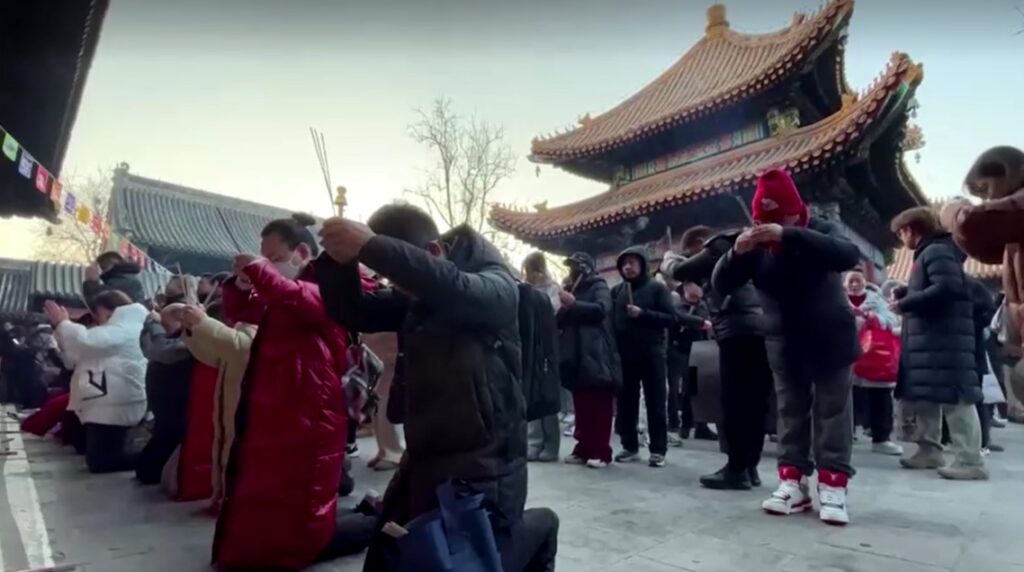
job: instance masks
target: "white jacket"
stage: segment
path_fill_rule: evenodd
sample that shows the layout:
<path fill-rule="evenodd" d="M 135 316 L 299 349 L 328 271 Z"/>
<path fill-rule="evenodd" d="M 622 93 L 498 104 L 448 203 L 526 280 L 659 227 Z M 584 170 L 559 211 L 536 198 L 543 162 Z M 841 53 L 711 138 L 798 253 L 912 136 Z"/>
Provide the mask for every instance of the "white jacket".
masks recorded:
<path fill-rule="evenodd" d="M 67 363 L 75 365 L 71 383 L 69 409 L 76 412 L 82 422 L 126 426 L 132 426 L 140 422 L 146 412 L 145 375 L 147 362 L 141 351 L 139 337 L 148 312 L 140 303 L 116 308 L 107 324 L 90 328 L 66 320 L 56 328 L 56 336 Z"/>

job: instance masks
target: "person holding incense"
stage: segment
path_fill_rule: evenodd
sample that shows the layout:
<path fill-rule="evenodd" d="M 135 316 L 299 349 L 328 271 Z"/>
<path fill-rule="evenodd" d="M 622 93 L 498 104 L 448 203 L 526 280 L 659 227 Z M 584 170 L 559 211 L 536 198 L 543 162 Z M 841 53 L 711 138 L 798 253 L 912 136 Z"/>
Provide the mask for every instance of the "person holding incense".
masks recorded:
<path fill-rule="evenodd" d="M 560 372 L 563 386 L 572 393 L 575 416 L 574 438 L 578 441 L 572 453 L 564 459 L 567 464 L 584 465 L 596 469 L 606 468 L 613 458 L 610 443 L 615 399 L 622 386 L 621 364 L 611 325 L 612 298 L 606 280 L 597 273 L 594 259 L 586 253 L 576 252 L 564 262 L 569 271 L 568 289 L 559 291 L 559 310 L 556 317 L 560 332 Z"/>
<path fill-rule="evenodd" d="M 617 267 L 623 280 L 612 289 L 613 304 L 612 323 L 622 362 L 623 386 L 618 402 L 618 429 L 623 449 L 614 459 L 618 462 L 634 462 L 640 459 L 637 425 L 639 414 L 640 392 L 642 386 L 646 403 L 650 448 L 649 467 L 664 467 L 667 450 L 667 361 L 667 328 L 676 325 L 676 316 L 669 290 L 662 282 L 653 279 L 649 271 L 647 251 L 644 247 L 632 247 L 624 251 L 617 259 Z"/>

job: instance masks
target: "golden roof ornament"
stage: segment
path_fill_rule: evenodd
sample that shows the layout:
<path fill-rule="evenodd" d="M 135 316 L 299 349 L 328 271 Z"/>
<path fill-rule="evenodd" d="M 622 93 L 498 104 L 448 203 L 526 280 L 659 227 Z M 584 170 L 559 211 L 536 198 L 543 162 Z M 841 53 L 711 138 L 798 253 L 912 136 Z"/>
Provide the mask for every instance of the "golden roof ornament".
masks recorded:
<path fill-rule="evenodd" d="M 841 98 L 842 102 L 842 109 L 848 109 L 858 101 L 858 94 L 854 92 L 847 92 L 842 94 Z"/>
<path fill-rule="evenodd" d="M 904 151 L 917 151 L 923 148 L 926 143 L 921 127 L 919 125 L 911 123 L 906 128 L 901 144 L 901 149 Z"/>
<path fill-rule="evenodd" d="M 589 113 L 586 113 L 586 114 L 578 119 L 578 124 L 585 127 L 586 126 L 590 123 L 591 123 L 592 119 Z"/>
<path fill-rule="evenodd" d="M 707 17 L 706 36 L 713 38 L 722 36 L 729 28 L 729 23 L 726 17 L 726 8 L 724 4 L 716 3 L 709 7 L 707 11 Z"/>

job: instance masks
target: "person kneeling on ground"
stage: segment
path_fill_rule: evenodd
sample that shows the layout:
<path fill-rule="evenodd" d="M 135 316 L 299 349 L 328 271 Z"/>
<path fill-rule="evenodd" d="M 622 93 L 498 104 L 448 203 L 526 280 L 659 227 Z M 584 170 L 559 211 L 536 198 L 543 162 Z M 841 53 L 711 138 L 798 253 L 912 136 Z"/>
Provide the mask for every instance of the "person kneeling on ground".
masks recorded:
<path fill-rule="evenodd" d="M 74 367 L 68 410 L 76 413 L 84 428 L 86 462 L 91 473 L 105 473 L 131 470 L 134 462 L 127 443 L 129 430 L 139 424 L 146 412 L 146 398 L 143 382 L 147 363 L 139 346 L 139 337 L 148 312 L 143 305 L 132 303 L 126 294 L 108 289 L 90 300 L 90 310 L 97 324 L 91 328 L 70 321 L 67 310 L 48 300 L 44 307 L 45 313 L 55 328 L 55 334 L 66 364 Z"/>
<path fill-rule="evenodd" d="M 941 228 L 938 218 L 930 207 L 917 207 L 903 212 L 892 220 L 891 227 L 905 247 L 914 251 L 914 264 L 905 295 L 889 307 L 904 317 L 902 353 L 895 395 L 914 413 L 917 425 L 915 439 L 919 448 L 913 455 L 899 462 L 907 469 L 939 469 L 939 475 L 949 479 L 988 479 L 981 453 L 981 430 L 976 404 L 982 400 L 981 381 L 978 370 L 974 306 L 963 269 L 964 256 L 954 243 L 952 237 Z M 954 463 L 943 468 L 942 441 L 943 415 L 949 425 L 949 431 L 956 455 Z"/>
<path fill-rule="evenodd" d="M 467 481 L 493 506 L 492 525 L 505 572 L 553 570 L 557 544 L 558 517 L 549 509 L 524 510 L 527 488 L 525 403 L 521 386 L 521 345 L 518 326 L 518 287 L 497 249 L 469 226 L 459 226 L 442 236 L 428 214 L 411 205 L 397 204 L 383 207 L 371 216 L 367 225 L 339 218 L 325 221 L 322 234 L 327 255 L 317 261 L 318 277 L 330 315 L 348 328 L 360 332 L 398 331 L 401 351 L 398 376 L 402 377 L 407 449 L 384 497 L 382 521 L 405 525 L 413 518 L 437 507 L 436 487 L 450 480 Z M 389 536 L 377 534 L 366 557 L 364 571 L 388 571 Z M 359 262 L 388 279 L 393 287 L 366 292 L 361 288 Z"/>
<path fill-rule="evenodd" d="M 752 207 L 755 226 L 743 232 L 717 265 L 712 279 L 714 287 L 726 296 L 751 279 L 760 296 L 765 315 L 766 347 L 775 379 L 779 421 L 779 487 L 761 506 L 767 513 L 785 515 L 812 509 L 807 480 L 817 466 L 821 521 L 842 526 L 849 521 L 846 500 L 847 480 L 854 475 L 851 459 L 853 424 L 851 390 L 851 368 L 861 352 L 854 319 L 841 280 L 841 273 L 853 268 L 861 260 L 858 248 L 844 236 L 835 224 L 811 216 L 789 174 L 775 169 L 759 177 Z"/>

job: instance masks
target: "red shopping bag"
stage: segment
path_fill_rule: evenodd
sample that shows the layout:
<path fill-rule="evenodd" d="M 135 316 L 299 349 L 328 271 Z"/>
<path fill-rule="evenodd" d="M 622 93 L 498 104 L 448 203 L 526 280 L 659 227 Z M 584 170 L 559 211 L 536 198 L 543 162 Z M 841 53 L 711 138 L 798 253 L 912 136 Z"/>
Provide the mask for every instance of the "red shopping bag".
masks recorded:
<path fill-rule="evenodd" d="M 866 320 L 859 334 L 862 354 L 854 366 L 854 374 L 868 382 L 889 383 L 895 382 L 898 374 L 900 354 L 900 339 L 891 331 L 883 327 L 876 317 L 872 316 Z"/>

